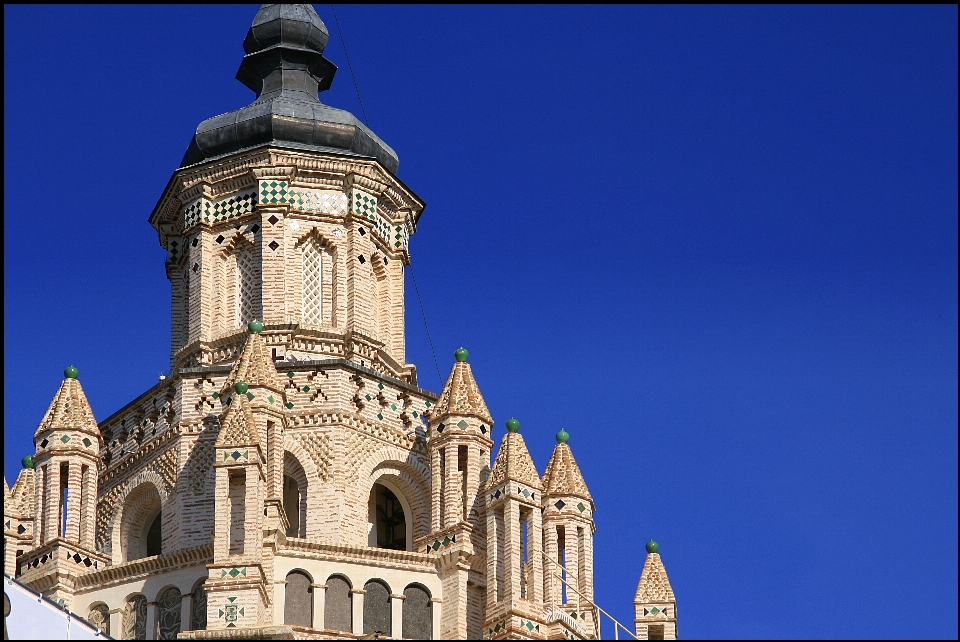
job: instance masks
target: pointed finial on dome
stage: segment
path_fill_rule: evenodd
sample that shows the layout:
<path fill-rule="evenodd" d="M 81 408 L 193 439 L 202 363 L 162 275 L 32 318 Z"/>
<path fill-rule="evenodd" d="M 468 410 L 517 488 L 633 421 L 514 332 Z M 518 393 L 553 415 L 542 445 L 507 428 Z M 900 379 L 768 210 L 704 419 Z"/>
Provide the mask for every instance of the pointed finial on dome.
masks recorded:
<path fill-rule="evenodd" d="M 255 319 L 248 324 L 248 330 L 250 334 L 259 334 L 263 329 L 263 324 L 259 320 Z"/>
<path fill-rule="evenodd" d="M 72 365 L 69 365 L 64 371 L 64 377 L 68 379 L 78 379 L 78 369 Z"/>
<path fill-rule="evenodd" d="M 235 78 L 257 93 L 257 101 L 271 97 L 286 95 L 318 104 L 317 93 L 329 89 L 337 67 L 321 54 L 329 38 L 328 30 L 310 4 L 263 4 L 257 14 L 242 44 L 246 53 Z"/>
<path fill-rule="evenodd" d="M 562 427 L 556 435 L 556 440 L 558 444 L 566 444 L 569 439 L 569 435 Z"/>
<path fill-rule="evenodd" d="M 461 346 L 460 348 L 455 351 L 454 355 L 456 362 L 467 362 L 469 358 L 469 352 Z"/>
<path fill-rule="evenodd" d="M 645 546 L 647 553 L 657 553 L 659 548 L 658 543 L 651 539 L 647 543 Z"/>
<path fill-rule="evenodd" d="M 30 469 L 34 468 L 33 456 L 29 455 L 23 457 L 21 463 L 22 463 L 22 467 L 26 469 Z"/>
<path fill-rule="evenodd" d="M 518 433 L 520 428 L 520 422 L 514 418 L 510 418 L 506 423 L 506 428 L 509 432 L 514 433 Z"/>

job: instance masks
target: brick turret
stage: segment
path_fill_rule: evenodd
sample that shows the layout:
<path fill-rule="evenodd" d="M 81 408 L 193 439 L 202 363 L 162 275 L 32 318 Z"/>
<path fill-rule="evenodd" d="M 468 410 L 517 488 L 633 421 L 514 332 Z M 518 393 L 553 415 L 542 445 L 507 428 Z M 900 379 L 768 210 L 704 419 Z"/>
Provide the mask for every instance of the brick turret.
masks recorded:
<path fill-rule="evenodd" d="M 637 639 L 652 640 L 670 640 L 677 639 L 677 617 L 675 596 L 658 551 L 658 544 L 652 540 L 645 545 L 648 552 L 634 599 L 636 635 Z"/>

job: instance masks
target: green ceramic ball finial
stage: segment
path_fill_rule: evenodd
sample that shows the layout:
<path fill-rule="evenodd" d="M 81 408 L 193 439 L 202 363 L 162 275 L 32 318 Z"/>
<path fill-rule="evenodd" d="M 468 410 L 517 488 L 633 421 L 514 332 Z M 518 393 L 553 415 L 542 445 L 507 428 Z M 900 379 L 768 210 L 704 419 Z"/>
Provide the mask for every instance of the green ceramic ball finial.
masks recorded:
<path fill-rule="evenodd" d="M 562 427 L 556 435 L 556 440 L 558 444 L 566 444 L 569 439 L 569 435 Z"/>
<path fill-rule="evenodd" d="M 455 351 L 454 355 L 456 362 L 467 362 L 469 357 L 469 352 L 461 346 L 460 348 Z"/>
<path fill-rule="evenodd" d="M 28 456 L 23 457 L 21 463 L 22 463 L 22 467 L 26 469 L 30 469 L 34 468 L 34 464 L 33 459 L 31 455 L 26 455 Z"/>
<path fill-rule="evenodd" d="M 259 334 L 263 328 L 263 324 L 259 321 L 255 319 L 248 324 L 248 329 L 250 334 Z"/>
<path fill-rule="evenodd" d="M 64 374 L 65 378 L 72 379 L 78 379 L 78 372 L 77 368 L 72 365 L 64 369 Z"/>
<path fill-rule="evenodd" d="M 248 386 L 244 381 L 239 381 L 235 383 L 234 388 L 237 393 L 242 394 L 246 393 L 248 390 Z"/>
<path fill-rule="evenodd" d="M 658 553 L 659 545 L 655 541 L 651 539 L 645 546 L 647 553 Z"/>
<path fill-rule="evenodd" d="M 514 418 L 510 418 L 506 423 L 506 428 L 509 432 L 514 433 L 519 432 L 520 426 L 519 421 Z"/>

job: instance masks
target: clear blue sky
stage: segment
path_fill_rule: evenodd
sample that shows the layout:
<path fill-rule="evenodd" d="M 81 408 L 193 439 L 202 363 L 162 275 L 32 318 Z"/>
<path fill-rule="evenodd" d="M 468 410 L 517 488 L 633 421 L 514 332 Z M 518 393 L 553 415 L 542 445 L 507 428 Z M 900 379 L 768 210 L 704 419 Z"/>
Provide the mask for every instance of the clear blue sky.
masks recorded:
<path fill-rule="evenodd" d="M 516 415 L 537 466 L 544 469 L 558 428 L 564 426 L 597 505 L 596 601 L 629 625 L 645 540 L 656 538 L 677 596 L 683 638 L 957 637 L 957 6 L 805 7 L 340 7 L 338 11 L 370 125 L 400 156 L 399 176 L 428 203 L 410 250 L 444 378 L 462 343 L 502 436 L 504 420 Z M 169 289 L 161 246 L 146 220 L 201 120 L 248 104 L 254 95 L 234 79 L 255 6 L 8 6 L 4 7 L 4 137 L 5 475 L 11 484 L 66 365 L 74 364 L 99 420 L 154 384 L 169 367 Z M 362 115 L 329 5 L 316 5 L 332 34 L 327 54 L 341 69 L 322 101 Z M 408 360 L 419 365 L 421 386 L 440 387 L 413 287 L 407 283 Z"/>

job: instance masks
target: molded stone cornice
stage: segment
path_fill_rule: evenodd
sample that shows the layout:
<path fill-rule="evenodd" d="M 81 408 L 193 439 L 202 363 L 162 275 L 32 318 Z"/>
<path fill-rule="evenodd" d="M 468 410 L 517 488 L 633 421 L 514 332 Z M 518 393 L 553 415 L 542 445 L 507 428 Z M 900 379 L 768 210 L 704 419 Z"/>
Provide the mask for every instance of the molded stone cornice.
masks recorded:
<path fill-rule="evenodd" d="M 342 545 L 323 544 L 299 538 L 288 537 L 285 542 L 279 544 L 277 554 L 282 555 L 296 553 L 298 557 L 343 563 L 349 562 L 372 563 L 385 568 L 418 571 L 436 571 L 436 560 L 435 556 L 413 551 L 400 551 L 388 549 Z"/>
<path fill-rule="evenodd" d="M 213 563 L 213 549 L 212 544 L 167 555 L 163 555 L 131 561 L 88 572 L 78 576 L 76 585 L 78 589 L 98 589 L 134 581 L 145 578 L 158 573 L 201 564 Z"/>

